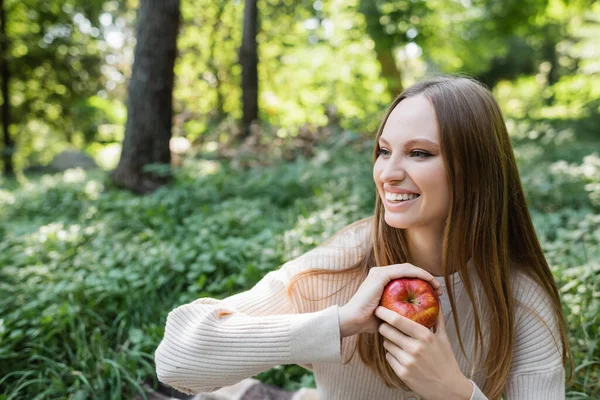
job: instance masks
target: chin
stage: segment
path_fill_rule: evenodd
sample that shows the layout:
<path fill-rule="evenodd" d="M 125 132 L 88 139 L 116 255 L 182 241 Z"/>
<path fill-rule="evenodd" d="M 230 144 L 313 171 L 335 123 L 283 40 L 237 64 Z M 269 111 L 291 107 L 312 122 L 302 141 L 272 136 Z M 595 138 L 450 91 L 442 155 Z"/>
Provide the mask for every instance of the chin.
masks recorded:
<path fill-rule="evenodd" d="M 414 221 L 412 221 L 403 216 L 392 213 L 386 210 L 384 216 L 384 221 L 391 227 L 398 229 L 407 229 L 415 225 Z"/>

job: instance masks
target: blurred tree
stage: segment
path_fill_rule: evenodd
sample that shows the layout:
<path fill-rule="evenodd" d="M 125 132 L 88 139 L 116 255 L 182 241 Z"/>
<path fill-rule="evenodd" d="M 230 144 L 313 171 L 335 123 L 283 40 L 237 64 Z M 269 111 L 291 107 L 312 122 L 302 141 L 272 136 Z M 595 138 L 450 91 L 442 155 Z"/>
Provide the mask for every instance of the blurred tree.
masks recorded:
<path fill-rule="evenodd" d="M 219 69 L 218 63 L 215 58 L 216 56 L 216 45 L 218 41 L 216 34 L 223 24 L 222 16 L 225 8 L 226 2 L 219 2 L 215 19 L 213 32 L 210 41 L 210 50 L 207 67 L 214 78 L 217 98 L 215 109 L 216 119 L 219 120 L 225 118 L 224 104 L 224 100 L 221 85 L 221 77 L 223 74 Z"/>
<path fill-rule="evenodd" d="M 577 57 L 568 57 L 569 61 L 561 64 L 560 60 L 565 48 L 575 47 L 578 40 L 573 34 L 573 29 L 568 28 L 573 24 L 580 25 L 581 18 L 594 3 L 594 0 L 527 0 L 526 2 L 508 1 L 504 9 L 496 9 L 492 4 L 488 4 L 486 14 L 495 31 L 499 32 L 498 37 L 503 38 L 505 51 L 501 51 L 494 55 L 488 69 L 480 74 L 479 78 L 489 86 L 493 87 L 501 80 L 514 80 L 524 75 L 531 75 L 541 72 L 545 77 L 545 86 L 551 86 L 557 83 L 561 76 L 569 75 L 577 70 Z M 553 98 L 549 97 L 544 100 L 550 104 Z M 526 20 L 530 23 L 517 24 Z"/>
<path fill-rule="evenodd" d="M 538 67 L 538 56 L 531 44 L 529 44 L 525 38 L 518 36 L 512 36 L 505 39 L 504 43 L 506 47 L 506 51 L 493 57 L 490 61 L 487 69 L 477 74 L 477 78 L 486 85 L 491 88 L 495 87 L 498 82 L 502 80 L 513 80 L 522 75 L 528 75 L 535 74 Z"/>
<path fill-rule="evenodd" d="M 244 136 L 249 136 L 251 123 L 258 120 L 258 54 L 256 37 L 258 32 L 258 15 L 257 0 L 245 0 L 243 31 L 242 42 L 239 53 L 239 58 L 242 69 L 242 80 L 241 78 L 243 117 L 242 120 Z"/>
<path fill-rule="evenodd" d="M 229 115 L 235 119 L 242 119 L 241 109 L 240 68 L 238 57 L 239 48 L 242 38 L 241 22 L 243 18 L 243 3 L 238 2 L 199 0 L 189 0 L 181 4 L 182 24 L 178 42 L 179 57 L 175 69 L 177 82 L 174 89 L 174 108 L 178 113 L 175 128 L 179 134 L 185 135 L 192 140 L 197 138 L 200 134 L 214 128 Z"/>
<path fill-rule="evenodd" d="M 257 35 L 259 67 L 258 78 L 260 83 L 258 116 L 263 126 L 270 127 L 282 137 L 296 136 L 300 125 L 325 126 L 328 121 L 325 111 L 327 105 L 336 107 L 341 124 L 348 128 L 369 131 L 377 126 L 376 118 L 389 99 L 380 75 L 377 60 L 372 48 L 373 42 L 365 32 L 364 18 L 356 12 L 356 3 L 330 0 L 321 1 L 259 0 L 260 30 Z M 190 0 L 182 3 L 183 24 L 178 44 L 181 56 L 176 63 L 175 108 L 177 114 L 175 132 L 201 142 L 203 134 L 211 132 L 211 140 L 226 141 L 232 124 L 222 124 L 225 117 L 242 122 L 243 114 L 241 80 L 242 70 L 238 57 L 243 30 L 240 23 L 244 17 L 244 2 Z"/>
<path fill-rule="evenodd" d="M 101 68 L 103 64 L 105 50 L 99 18 L 106 0 L 66 0 L 59 2 L 40 2 L 36 0 L 4 0 L 3 5 L 7 18 L 5 22 L 5 35 L 10 44 L 6 57 L 10 71 L 10 83 L 9 100 L 11 108 L 9 132 L 14 140 L 14 166 L 17 170 L 30 163 L 47 163 L 55 153 L 67 146 L 78 147 L 94 140 L 98 125 L 102 123 L 102 115 L 90 102 L 90 98 L 98 93 L 103 87 Z"/>
<path fill-rule="evenodd" d="M 381 73 L 387 84 L 387 89 L 393 99 L 403 91 L 402 78 L 402 72 L 396 61 L 395 52 L 399 46 L 403 46 L 416 37 L 418 32 L 414 27 L 428 11 L 426 2 L 422 0 L 404 0 L 400 1 L 374 0 L 360 0 L 358 11 L 364 16 L 368 33 L 374 42 L 374 49 L 381 68 Z"/>
<path fill-rule="evenodd" d="M 397 61 L 400 51 L 406 59 L 420 57 L 426 62 L 426 72 L 466 73 L 477 76 L 492 86 L 500 79 L 534 71 L 536 67 L 535 55 L 540 53 L 540 47 L 532 40 L 532 36 L 540 37 L 540 27 L 537 22 L 544 13 L 549 0 L 399 0 L 361 0 L 357 9 L 365 18 L 369 35 L 375 43 L 374 48 L 384 77 L 391 95 L 397 95 L 401 87 L 402 74 Z"/>
<path fill-rule="evenodd" d="M 263 126 L 283 138 L 295 136 L 301 126 L 323 126 L 327 124 L 326 107 L 335 106 L 342 128 L 365 132 L 375 130 L 380 113 L 391 97 L 398 94 L 402 83 L 409 84 L 427 74 L 440 72 L 451 73 L 461 72 L 476 76 L 493 86 L 500 80 L 514 78 L 524 74 L 536 74 L 546 65 L 541 51 L 544 37 L 550 49 L 563 46 L 550 39 L 542 28 L 559 20 L 560 11 L 550 11 L 551 5 L 562 4 L 564 0 L 371 0 L 258 0 L 260 15 L 260 30 L 257 34 L 260 90 L 258 116 Z M 183 28 L 178 41 L 181 56 L 177 61 L 174 106 L 176 114 L 174 133 L 201 142 L 203 134 L 210 133 L 212 145 L 223 146 L 235 131 L 234 124 L 223 123 L 228 118 L 232 121 L 243 121 L 242 70 L 238 49 L 243 39 L 244 1 L 189 0 L 182 3 Z M 547 30 L 560 40 L 562 30 Z"/>
<path fill-rule="evenodd" d="M 9 177 L 14 175 L 13 161 L 14 145 L 9 129 L 10 123 L 10 102 L 9 89 L 10 75 L 8 63 L 8 38 L 6 34 L 6 18 L 4 0 L 0 0 L 0 74 L 2 78 L 2 86 L 1 90 L 3 102 L 1 116 L 2 114 L 3 142 L 4 143 L 2 155 L 3 165 L 3 171 L 5 175 Z"/>
<path fill-rule="evenodd" d="M 171 137 L 173 102 L 174 65 L 177 51 L 177 40 L 180 18 L 180 0 L 141 0 L 138 15 L 135 52 L 132 74 L 129 85 L 127 105 L 128 113 L 124 142 L 118 166 L 111 175 L 114 185 L 140 193 L 149 193 L 170 180 L 169 172 L 162 170 L 149 171 L 147 167 L 151 164 L 162 164 L 168 166 L 170 162 L 170 151 L 169 144 Z"/>

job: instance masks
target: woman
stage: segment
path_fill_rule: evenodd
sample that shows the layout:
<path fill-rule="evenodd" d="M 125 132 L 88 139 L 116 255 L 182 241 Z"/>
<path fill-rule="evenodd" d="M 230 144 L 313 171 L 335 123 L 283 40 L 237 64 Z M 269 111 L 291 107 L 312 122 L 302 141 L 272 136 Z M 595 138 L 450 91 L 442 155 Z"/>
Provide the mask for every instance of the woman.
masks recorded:
<path fill-rule="evenodd" d="M 221 300 L 201 299 L 173 310 L 168 316 L 164 339 L 155 353 L 158 379 L 185 392 L 211 391 L 240 381 L 278 364 L 301 364 L 314 371 L 319 399 L 496 399 L 503 395 L 506 400 L 562 399 L 565 395 L 565 364 L 572 363 L 558 291 L 538 241 L 526 205 L 511 145 L 500 109 L 488 90 L 469 78 L 439 77 L 413 85 L 398 97 L 390 107 L 376 136 L 373 175 L 377 190 L 374 216 L 345 227 L 327 242 L 265 276 L 252 290 Z M 441 311 L 433 331 L 378 305 L 384 288 L 390 280 L 403 277 L 421 278 L 430 282 L 440 297 Z"/>

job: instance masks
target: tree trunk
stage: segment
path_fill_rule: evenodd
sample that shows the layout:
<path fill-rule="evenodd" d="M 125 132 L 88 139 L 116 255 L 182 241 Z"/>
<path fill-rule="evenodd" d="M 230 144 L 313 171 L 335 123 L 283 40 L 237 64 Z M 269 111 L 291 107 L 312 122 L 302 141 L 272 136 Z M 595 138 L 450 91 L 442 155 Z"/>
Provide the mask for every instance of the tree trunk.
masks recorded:
<path fill-rule="evenodd" d="M 9 129 L 10 123 L 10 107 L 9 86 L 10 74 L 8 66 L 8 39 L 6 35 L 6 18 L 4 6 L 4 1 L 0 0 L 0 39 L 1 43 L 0 68 L 0 73 L 2 77 L 2 85 L 1 89 L 3 101 L 2 108 L 2 117 L 3 139 L 4 143 L 2 157 L 5 177 L 14 176 L 13 157 L 15 149 L 15 145 L 10 135 Z"/>
<path fill-rule="evenodd" d="M 148 193 L 169 182 L 170 178 L 169 167 L 171 158 L 169 144 L 171 136 L 173 109 L 172 95 L 174 80 L 174 65 L 177 51 L 176 43 L 180 20 L 180 0 L 141 0 L 137 25 L 135 55 L 128 91 L 128 99 L 127 103 L 128 115 L 124 142 L 118 166 L 112 174 L 112 181 L 116 186 L 126 188 L 138 193 Z M 150 164 L 162 164 L 166 167 L 160 171 L 147 171 L 144 167 Z"/>
<path fill-rule="evenodd" d="M 208 62 L 208 66 L 215 78 L 215 87 L 217 99 L 217 103 L 215 109 L 217 120 L 221 120 L 225 117 L 224 104 L 224 98 L 222 92 L 219 66 L 215 60 L 215 52 L 218 41 L 219 43 L 218 33 L 221 28 L 222 22 L 222 17 L 225 10 L 226 3 L 223 1 L 219 6 L 215 19 L 212 35 L 210 39 L 211 40 L 210 53 Z"/>
<path fill-rule="evenodd" d="M 258 120 L 258 75 L 257 68 L 258 64 L 257 45 L 256 37 L 258 30 L 258 15 L 257 0 L 245 0 L 243 34 L 242 43 L 239 56 L 242 69 L 242 84 L 243 126 L 244 136 L 247 137 L 250 133 L 250 127 L 252 122 Z"/>
<path fill-rule="evenodd" d="M 385 28 L 380 21 L 383 15 L 377 7 L 377 3 L 371 0 L 361 0 L 359 4 L 359 11 L 365 18 L 367 32 L 375 44 L 374 49 L 381 68 L 381 73 L 386 82 L 387 89 L 392 98 L 396 98 L 403 90 L 401 72 L 396 63 L 394 56 L 394 51 L 395 47 L 394 38 L 385 32 Z"/>
<path fill-rule="evenodd" d="M 560 79 L 559 70 L 558 54 L 556 48 L 558 42 L 566 35 L 562 34 L 560 25 L 556 24 L 547 24 L 544 29 L 544 40 L 542 46 L 542 57 L 550 63 L 550 69 L 548 73 L 548 86 L 554 85 Z"/>
<path fill-rule="evenodd" d="M 387 89 L 392 98 L 396 98 L 403 91 L 403 87 L 401 77 L 401 73 L 396 63 L 393 52 L 393 46 L 380 45 L 375 42 L 375 47 L 376 55 L 381 67 L 381 71 L 386 83 Z"/>

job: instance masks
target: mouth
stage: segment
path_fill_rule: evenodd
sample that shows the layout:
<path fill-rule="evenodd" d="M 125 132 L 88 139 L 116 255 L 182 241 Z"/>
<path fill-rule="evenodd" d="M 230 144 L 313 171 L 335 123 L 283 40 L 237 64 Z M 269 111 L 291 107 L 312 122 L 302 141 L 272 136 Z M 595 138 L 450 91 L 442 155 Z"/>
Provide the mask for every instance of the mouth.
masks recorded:
<path fill-rule="evenodd" d="M 420 194 L 412 193 L 404 193 L 402 194 L 398 193 L 394 193 L 385 191 L 385 199 L 392 204 L 399 204 L 404 202 L 408 202 L 416 199 L 420 197 Z"/>
<path fill-rule="evenodd" d="M 391 196 L 392 193 L 386 192 L 383 201 L 385 208 L 391 211 L 399 211 L 408 207 L 415 203 L 421 196 L 417 194 L 410 194 L 412 195 L 405 194 L 401 195 L 397 194 L 395 196 Z"/>

